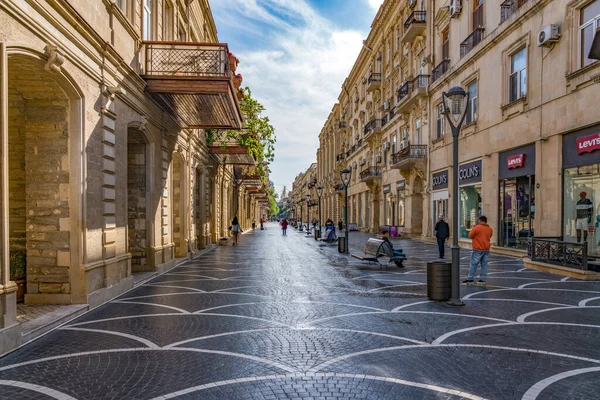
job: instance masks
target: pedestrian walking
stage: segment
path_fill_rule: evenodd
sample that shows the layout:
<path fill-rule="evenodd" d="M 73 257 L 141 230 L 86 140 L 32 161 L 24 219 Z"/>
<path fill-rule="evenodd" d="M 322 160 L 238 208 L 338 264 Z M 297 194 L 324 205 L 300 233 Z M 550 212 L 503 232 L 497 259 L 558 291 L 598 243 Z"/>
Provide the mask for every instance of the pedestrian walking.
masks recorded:
<path fill-rule="evenodd" d="M 236 246 L 238 243 L 238 236 L 240 232 L 242 232 L 241 226 L 239 224 L 237 216 L 234 216 L 230 227 L 233 239 L 233 246 Z"/>
<path fill-rule="evenodd" d="M 343 223 L 340 219 L 338 222 L 338 226 L 340 233 L 343 229 Z"/>
<path fill-rule="evenodd" d="M 448 223 L 444 220 L 444 216 L 440 214 L 438 221 L 435 226 L 435 236 L 437 239 L 438 248 L 439 252 L 439 258 L 442 259 L 444 258 L 445 250 L 445 242 L 449 236 L 449 227 Z"/>
<path fill-rule="evenodd" d="M 254 218 L 252 221 L 252 230 L 255 230 L 256 226 L 256 222 Z"/>
<path fill-rule="evenodd" d="M 472 238 L 472 246 L 473 250 L 471 256 L 469 273 L 466 280 L 462 282 L 466 284 L 470 284 L 474 282 L 474 277 L 476 273 L 479 263 L 481 267 L 478 283 L 484 285 L 488 274 L 488 262 L 489 252 L 491 245 L 490 241 L 493 234 L 493 230 L 487 223 L 487 218 L 483 215 L 479 217 L 479 223 L 472 228 L 468 235 L 471 240 Z"/>
<path fill-rule="evenodd" d="M 285 218 L 281 220 L 281 221 L 282 232 L 283 236 L 287 236 L 286 235 L 288 223 L 286 219 Z"/>

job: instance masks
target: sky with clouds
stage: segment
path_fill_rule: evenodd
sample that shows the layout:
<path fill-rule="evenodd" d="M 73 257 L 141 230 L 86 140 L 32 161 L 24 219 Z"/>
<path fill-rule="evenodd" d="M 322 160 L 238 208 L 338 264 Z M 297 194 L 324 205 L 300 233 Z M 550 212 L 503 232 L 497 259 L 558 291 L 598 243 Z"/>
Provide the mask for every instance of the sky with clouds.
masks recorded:
<path fill-rule="evenodd" d="M 217 27 L 220 41 L 228 43 L 230 49 L 241 61 L 237 72 L 242 74 L 244 79 L 243 86 L 249 86 L 254 97 L 266 107 L 266 112 L 275 128 L 277 137 L 275 160 L 271 167 L 271 178 L 279 193 L 285 184 L 289 190 L 296 175 L 315 161 L 319 134 L 341 90 L 341 85 L 351 68 L 369 31 L 371 22 L 383 0 L 209 0 Z"/>

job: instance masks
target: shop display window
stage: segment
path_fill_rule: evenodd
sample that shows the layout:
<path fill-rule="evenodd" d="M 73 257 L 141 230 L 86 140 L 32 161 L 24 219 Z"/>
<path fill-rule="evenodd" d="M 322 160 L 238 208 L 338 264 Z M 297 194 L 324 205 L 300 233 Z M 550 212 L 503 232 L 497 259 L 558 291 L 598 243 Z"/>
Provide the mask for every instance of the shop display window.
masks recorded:
<path fill-rule="evenodd" d="M 564 228 L 563 230 L 564 240 L 570 242 L 588 242 L 588 253 L 594 255 L 600 255 L 600 207 L 600 164 L 564 169 L 563 218 Z"/>
<path fill-rule="evenodd" d="M 522 176 L 522 177 L 507 179 L 500 181 L 500 207 L 501 211 L 499 231 L 498 234 L 499 244 L 506 247 L 525 249 L 527 248 L 527 237 L 534 237 L 533 223 L 535 215 L 535 203 L 534 194 L 535 176 Z"/>
<path fill-rule="evenodd" d="M 433 203 L 433 225 L 431 226 L 435 226 L 439 219 L 439 216 L 442 215 L 447 219 L 449 215 L 448 203 L 448 199 L 447 198 L 445 199 L 434 200 Z M 432 235 L 434 235 L 436 230 L 432 230 Z"/>
<path fill-rule="evenodd" d="M 481 186 L 466 186 L 460 188 L 460 224 L 459 229 L 461 238 L 467 238 L 470 231 L 478 222 L 479 217 L 482 215 L 481 206 L 482 199 L 481 194 Z"/>

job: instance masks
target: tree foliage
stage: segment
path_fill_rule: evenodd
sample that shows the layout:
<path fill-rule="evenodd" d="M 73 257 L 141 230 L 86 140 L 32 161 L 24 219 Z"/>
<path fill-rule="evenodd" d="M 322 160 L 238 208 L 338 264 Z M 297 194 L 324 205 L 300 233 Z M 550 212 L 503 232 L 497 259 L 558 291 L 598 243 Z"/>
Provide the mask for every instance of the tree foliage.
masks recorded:
<path fill-rule="evenodd" d="M 245 128 L 240 131 L 234 130 L 206 130 L 208 145 L 220 142 L 224 144 L 231 140 L 235 140 L 242 146 L 248 148 L 248 154 L 256 160 L 256 171 L 258 176 L 262 179 L 265 184 L 268 183 L 266 177 L 269 171 L 269 165 L 274 159 L 274 146 L 276 141 L 275 130 L 271 124 L 268 116 L 264 115 L 265 107 L 252 97 L 251 91 L 247 86 L 244 90 L 244 96 L 240 103 L 241 110 L 244 117 Z"/>

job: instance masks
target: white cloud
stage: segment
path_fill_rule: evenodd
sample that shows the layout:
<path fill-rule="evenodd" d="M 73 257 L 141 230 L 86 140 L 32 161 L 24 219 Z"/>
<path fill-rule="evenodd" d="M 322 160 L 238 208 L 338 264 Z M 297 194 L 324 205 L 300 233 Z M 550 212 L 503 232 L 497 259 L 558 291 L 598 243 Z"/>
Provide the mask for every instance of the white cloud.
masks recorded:
<path fill-rule="evenodd" d="M 223 22 L 232 27 L 236 26 L 267 44 L 257 51 L 237 48 L 230 48 L 241 61 L 238 71 L 244 75 L 244 84 L 251 88 L 254 96 L 265 106 L 276 131 L 277 139 L 275 161 L 272 167 L 271 179 L 279 186 L 290 185 L 296 175 L 316 160 L 316 150 L 318 146 L 318 136 L 341 90 L 341 86 L 360 50 L 365 33 L 337 28 L 317 13 L 305 0 L 221 0 L 212 4 L 216 16 L 227 15 L 228 21 L 217 20 L 218 24 Z"/>
<path fill-rule="evenodd" d="M 376 10 L 378 10 L 381 5 L 382 5 L 383 1 L 384 0 L 368 0 L 368 2 L 369 6 Z"/>

